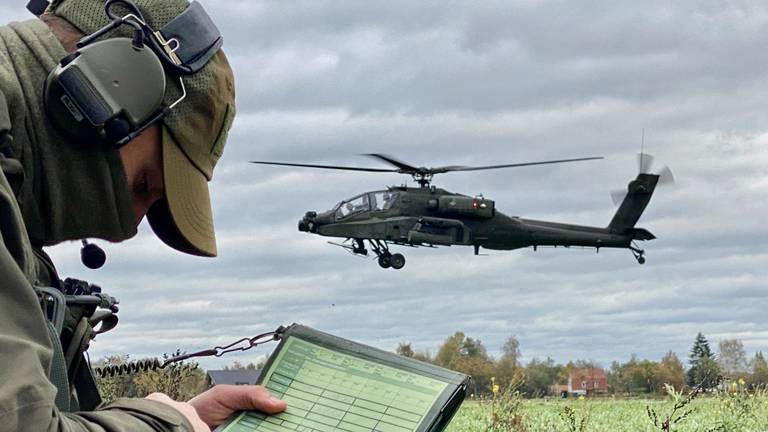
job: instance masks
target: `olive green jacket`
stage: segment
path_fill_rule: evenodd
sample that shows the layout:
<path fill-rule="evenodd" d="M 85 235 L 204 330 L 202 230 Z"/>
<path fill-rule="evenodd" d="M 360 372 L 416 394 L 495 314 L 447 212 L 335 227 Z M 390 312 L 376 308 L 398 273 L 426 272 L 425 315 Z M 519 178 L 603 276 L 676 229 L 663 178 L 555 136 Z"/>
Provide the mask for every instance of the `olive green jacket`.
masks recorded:
<path fill-rule="evenodd" d="M 94 149 L 83 153 L 58 138 L 44 118 L 40 100 L 46 70 L 66 53 L 44 23 L 36 21 L 0 27 L 0 186 L 0 344 L 0 431 L 185 431 L 193 429 L 179 412 L 164 404 L 143 399 L 122 399 L 88 412 L 63 412 L 56 405 L 57 388 L 48 378 L 55 367 L 54 350 L 62 348 L 53 343 L 32 285 L 48 285 L 55 272 L 35 250 L 44 245 L 78 237 L 97 237 L 121 240 L 136 233 L 130 220 L 131 210 L 119 156 L 111 149 Z M 86 215 L 73 221 L 77 208 L 82 213 L 98 213 L 98 219 Z M 89 167 L 88 174 L 72 171 L 79 164 Z M 84 201 L 75 207 L 69 203 L 79 199 Z M 106 224 L 98 221 L 107 218 Z"/>

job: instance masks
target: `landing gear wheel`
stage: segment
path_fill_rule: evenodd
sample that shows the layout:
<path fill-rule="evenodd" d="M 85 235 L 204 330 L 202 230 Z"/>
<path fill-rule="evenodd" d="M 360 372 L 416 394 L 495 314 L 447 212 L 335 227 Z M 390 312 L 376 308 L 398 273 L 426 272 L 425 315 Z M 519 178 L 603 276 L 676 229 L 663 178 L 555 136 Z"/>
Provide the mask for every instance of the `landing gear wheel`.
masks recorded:
<path fill-rule="evenodd" d="M 392 268 L 398 270 L 404 267 L 405 263 L 405 258 L 402 254 L 398 253 L 396 253 L 392 255 L 390 259 Z"/>
<path fill-rule="evenodd" d="M 388 268 L 392 267 L 392 256 L 387 254 L 383 254 L 378 256 L 378 264 L 383 268 Z"/>
<path fill-rule="evenodd" d="M 640 255 L 637 259 L 638 263 L 642 265 L 643 264 L 647 261 L 646 260 L 644 256 Z"/>

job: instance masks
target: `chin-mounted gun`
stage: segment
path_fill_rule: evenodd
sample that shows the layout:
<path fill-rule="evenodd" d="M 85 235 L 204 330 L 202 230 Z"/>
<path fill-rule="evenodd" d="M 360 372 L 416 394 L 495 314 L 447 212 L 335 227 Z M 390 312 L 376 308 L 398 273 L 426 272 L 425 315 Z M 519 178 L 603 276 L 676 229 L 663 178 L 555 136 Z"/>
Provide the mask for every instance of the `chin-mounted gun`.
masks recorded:
<path fill-rule="evenodd" d="M 103 292 L 100 286 L 72 278 L 68 278 L 60 282 L 60 288 L 46 287 L 36 287 L 43 312 L 60 335 L 66 334 L 65 329 L 75 333 L 78 327 L 86 323 L 90 326 L 91 338 L 99 334 L 104 333 L 114 328 L 118 322 L 117 312 L 119 311 L 117 299 Z"/>

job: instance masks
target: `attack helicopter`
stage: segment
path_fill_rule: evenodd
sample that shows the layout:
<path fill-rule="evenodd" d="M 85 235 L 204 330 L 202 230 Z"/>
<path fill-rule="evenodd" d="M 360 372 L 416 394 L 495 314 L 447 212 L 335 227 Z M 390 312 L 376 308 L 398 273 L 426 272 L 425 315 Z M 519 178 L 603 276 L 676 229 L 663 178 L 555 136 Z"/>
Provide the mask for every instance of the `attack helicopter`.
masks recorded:
<path fill-rule="evenodd" d="M 381 268 L 402 269 L 405 264 L 404 254 L 390 252 L 390 246 L 429 247 L 460 245 L 473 247 L 475 256 L 479 254 L 481 248 L 491 250 L 509 250 L 531 247 L 535 250 L 539 247 L 549 246 L 601 248 L 625 248 L 630 250 L 639 264 L 645 264 L 645 252 L 636 242 L 656 239 L 647 229 L 634 227 L 648 204 L 657 185 L 674 181 L 671 172 L 666 166 L 657 174 L 650 173 L 653 156 L 640 153 L 639 158 L 639 175 L 628 184 L 626 189 L 610 193 L 619 207 L 607 227 L 584 226 L 507 216 L 496 209 L 495 202 L 481 195 L 469 196 L 444 190 L 431 184 L 433 177 L 438 174 L 597 160 L 603 157 L 590 157 L 484 166 L 463 166 L 417 167 L 384 154 L 366 154 L 394 168 L 370 168 L 262 161 L 249 161 L 255 164 L 369 172 L 393 172 L 412 176 L 418 187 L 391 186 L 384 190 L 366 192 L 338 203 L 330 210 L 324 212 L 308 211 L 298 223 L 298 231 L 347 239 L 340 243 L 328 242 L 341 247 L 356 255 L 368 256 L 369 250 L 375 254 Z"/>

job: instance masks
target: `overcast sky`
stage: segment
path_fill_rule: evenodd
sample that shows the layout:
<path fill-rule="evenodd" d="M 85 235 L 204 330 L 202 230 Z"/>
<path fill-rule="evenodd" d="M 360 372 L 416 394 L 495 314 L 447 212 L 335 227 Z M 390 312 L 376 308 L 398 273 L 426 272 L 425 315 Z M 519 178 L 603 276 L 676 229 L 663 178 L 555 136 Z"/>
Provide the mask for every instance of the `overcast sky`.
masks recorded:
<path fill-rule="evenodd" d="M 719 339 L 741 338 L 749 353 L 768 349 L 767 284 L 768 196 L 768 5 L 763 1 L 466 1 L 375 2 L 202 0 L 220 27 L 237 80 L 238 116 L 212 185 L 220 256 L 214 260 L 184 256 L 162 245 L 144 224 L 138 237 L 120 246 L 107 244 L 108 264 L 96 273 L 81 266 L 76 243 L 52 249 L 62 274 L 89 279 L 122 300 L 119 327 L 93 343 L 92 357 L 125 352 L 137 357 L 204 348 L 295 322 L 389 350 L 402 340 L 434 353 L 442 340 L 457 330 L 480 339 L 494 355 L 508 336 L 517 335 L 525 361 L 552 356 L 557 362 L 587 358 L 608 366 L 612 360 L 626 361 L 631 354 L 658 361 L 668 349 L 686 358 L 697 332 L 702 331 L 715 348 Z M 250 165 L 248 159 L 385 167 L 358 154 L 382 151 L 418 165 L 487 164 L 602 155 L 606 159 L 567 165 L 442 175 L 435 182 L 450 191 L 490 196 L 504 214 L 605 227 L 615 210 L 608 192 L 625 186 L 635 175 L 643 128 L 646 150 L 674 171 L 677 185 L 657 191 L 639 224 L 659 238 L 644 244 L 648 261 L 641 267 L 627 250 L 528 249 L 473 256 L 471 247 L 405 250 L 407 265 L 402 271 L 381 270 L 374 260 L 353 257 L 320 237 L 296 231 L 296 223 L 306 210 L 325 210 L 343 198 L 411 180 L 392 174 L 329 172 Z M 269 350 L 202 362 L 208 368 L 252 360 Z M 0 17 L 24 18 L 23 2 L 2 1 Z"/>

